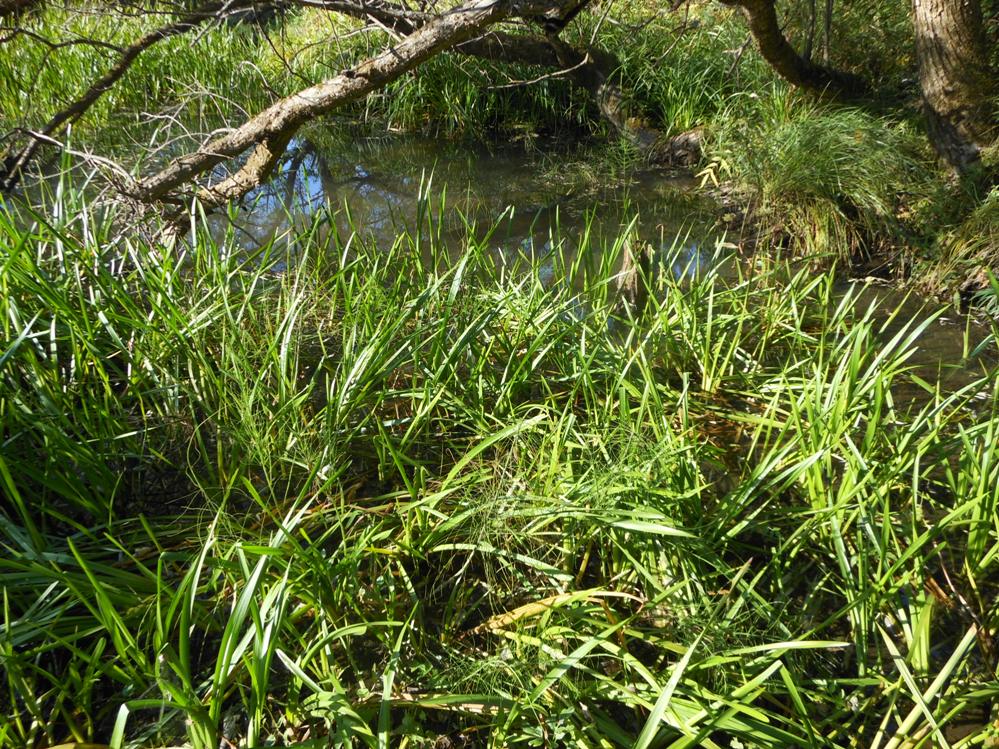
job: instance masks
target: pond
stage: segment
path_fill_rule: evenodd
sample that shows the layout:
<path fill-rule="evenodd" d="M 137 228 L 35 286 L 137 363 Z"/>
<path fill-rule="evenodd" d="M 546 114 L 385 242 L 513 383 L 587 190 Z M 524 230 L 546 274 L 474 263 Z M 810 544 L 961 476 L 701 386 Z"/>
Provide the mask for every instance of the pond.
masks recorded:
<path fill-rule="evenodd" d="M 537 266 L 544 281 L 554 272 L 551 249 L 557 244 L 565 257 L 580 251 L 600 253 L 627 230 L 664 253 L 674 249 L 672 272 L 678 276 L 713 269 L 728 279 L 749 271 L 760 258 L 738 252 L 730 220 L 716 200 L 693 179 L 650 169 L 629 169 L 609 159 L 586 165 L 573 153 L 566 159 L 565 144 L 505 143 L 489 147 L 406 135 L 366 138 L 320 146 L 306 138 L 296 141 L 271 182 L 246 198 L 248 208 L 232 218 L 214 217 L 214 229 L 220 234 L 231 228 L 239 245 L 250 250 L 304 225 L 323 211 L 343 237 L 354 232 L 380 246 L 392 243 L 400 230 L 413 230 L 418 223 L 429 221 L 436 239 L 453 256 L 460 255 L 469 235 L 487 238 L 500 263 L 526 258 Z M 937 315 L 921 336 L 910 361 L 918 378 L 951 391 L 971 382 L 998 361 L 988 325 L 965 315 L 942 309 L 940 304 L 883 284 L 842 278 L 839 296 L 851 290 L 859 296 L 858 311 L 876 305 L 876 318 L 883 323 L 882 339 L 888 340 L 904 326 Z M 918 400 L 921 387 L 913 383 L 910 395 Z"/>
<path fill-rule="evenodd" d="M 246 196 L 241 210 L 208 218 L 216 238 L 231 234 L 230 243 L 247 252 L 292 235 L 320 216 L 341 235 L 382 247 L 391 245 L 402 231 L 432 233 L 434 246 L 454 257 L 460 256 L 471 237 L 489 247 L 499 263 L 529 262 L 546 283 L 555 274 L 554 249 L 569 262 L 581 251 L 595 259 L 626 234 L 670 257 L 671 271 L 678 277 L 712 270 L 728 280 L 750 272 L 768 259 L 740 249 L 738 221 L 696 179 L 652 168 L 637 168 L 625 156 L 603 147 L 523 139 L 485 145 L 410 135 L 347 138 L 316 131 L 294 141 L 270 182 Z M 906 399 L 923 401 L 930 384 L 952 391 L 976 379 L 999 362 L 989 325 L 879 281 L 856 280 L 844 276 L 839 283 L 839 298 L 850 290 L 859 296 L 858 312 L 875 305 L 875 318 L 885 325 L 880 337 L 887 341 L 904 326 L 935 317 L 920 337 L 909 363 L 925 384 L 907 386 Z M 39 202 L 38 185 L 26 187 L 22 196 L 29 202 Z M 293 250 L 289 249 L 285 263 L 293 263 Z"/>
<path fill-rule="evenodd" d="M 585 165 L 578 156 L 566 156 L 564 144 L 528 145 L 522 142 L 495 144 L 491 147 L 409 136 L 360 139 L 321 147 L 306 139 L 297 139 L 269 184 L 246 197 L 250 210 L 241 213 L 236 222 L 236 241 L 248 249 L 259 246 L 322 211 L 331 211 L 338 230 L 346 234 L 355 230 L 379 245 L 391 244 L 400 230 L 411 230 L 428 208 L 433 218 L 435 235 L 456 253 L 473 227 L 473 236 L 489 234 L 492 245 L 505 252 L 543 256 L 559 238 L 594 248 L 619 236 L 634 220 L 636 235 L 656 246 L 675 241 L 678 235 L 695 244 L 716 233 L 718 210 L 712 198 L 696 190 L 696 182 L 688 177 L 667 176 L 655 170 L 630 170 L 609 160 L 596 165 Z M 219 231 L 229 222 L 218 218 L 214 224 Z"/>

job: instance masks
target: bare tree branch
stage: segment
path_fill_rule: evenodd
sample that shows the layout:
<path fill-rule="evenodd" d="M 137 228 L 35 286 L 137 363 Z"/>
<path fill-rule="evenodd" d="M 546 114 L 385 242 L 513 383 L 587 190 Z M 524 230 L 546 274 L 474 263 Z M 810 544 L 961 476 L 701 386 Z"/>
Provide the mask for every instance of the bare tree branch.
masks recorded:
<path fill-rule="evenodd" d="M 432 20 L 436 14 L 410 10 L 402 6 L 382 0 L 369 0 L 362 2 L 347 0 L 293 0 L 294 4 L 304 7 L 316 8 L 342 14 L 362 20 L 374 19 L 400 33 L 410 32 Z"/>
<path fill-rule="evenodd" d="M 219 17 L 219 13 L 251 0 L 230 0 L 226 2 L 211 2 L 178 20 L 149 33 L 123 50 L 119 58 L 112 68 L 88 88 L 86 92 L 66 107 L 55 114 L 38 132 L 42 135 L 53 136 L 64 126 L 77 120 L 125 74 L 142 53 L 155 44 L 165 39 L 188 32 L 206 21 Z M 44 141 L 35 133 L 29 133 L 27 142 L 20 151 L 8 157 L 0 167 L 0 192 L 9 191 L 15 186 L 25 168 Z"/>
<path fill-rule="evenodd" d="M 124 52 L 121 46 L 99 40 L 82 37 L 77 37 L 56 42 L 49 39 L 42 35 L 20 26 L 12 26 L 2 25 L 0 31 L 4 36 L 0 37 L 0 44 L 5 44 L 20 36 L 25 36 L 53 51 L 67 47 L 76 46 L 89 46 L 106 49 L 120 54 Z"/>
<path fill-rule="evenodd" d="M 132 196 L 147 203 L 178 200 L 172 193 L 224 161 L 234 158 L 253 146 L 258 146 L 245 167 L 228 181 L 223 192 L 231 198 L 237 195 L 236 185 L 251 186 L 267 173 L 261 166 L 275 163 L 271 156 L 278 144 L 287 142 L 305 122 L 363 97 L 397 79 L 431 57 L 470 39 L 487 27 L 513 15 L 535 15 L 560 6 L 541 0 L 514 2 L 507 0 L 476 0 L 444 12 L 419 28 L 394 46 L 324 82 L 302 90 L 275 103 L 226 135 L 211 141 L 197 151 L 175 159 L 163 169 L 136 184 Z"/>

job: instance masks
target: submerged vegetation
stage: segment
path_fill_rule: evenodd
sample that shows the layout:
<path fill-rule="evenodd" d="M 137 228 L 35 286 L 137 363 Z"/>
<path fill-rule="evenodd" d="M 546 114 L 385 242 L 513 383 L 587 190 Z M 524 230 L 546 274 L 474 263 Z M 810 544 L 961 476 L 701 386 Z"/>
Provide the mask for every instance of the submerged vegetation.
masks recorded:
<path fill-rule="evenodd" d="M 419 224 L 389 247 L 372 247 L 325 219 L 250 256 L 194 226 L 196 242 L 177 255 L 111 233 L 111 216 L 69 204 L 40 216 L 8 208 L 0 223 L 4 351 L 0 352 L 1 481 L 8 505 L 0 532 L 4 600 L 0 650 L 5 678 L 0 745 L 11 748 L 99 740 L 113 745 L 368 746 L 982 746 L 996 733 L 999 602 L 999 391 L 984 341 L 965 330 L 968 376 L 948 392 L 930 384 L 933 374 L 911 363 L 927 325 L 860 301 L 856 288 L 840 289 L 833 275 L 756 260 L 731 277 L 710 268 L 684 274 L 682 245 L 658 259 L 651 306 L 639 320 L 620 308 L 612 289 L 622 241 L 587 252 L 588 236 L 553 237 L 552 274 L 492 249 L 487 230 L 472 231 L 456 260 L 438 241 L 439 214 L 425 199 Z"/>

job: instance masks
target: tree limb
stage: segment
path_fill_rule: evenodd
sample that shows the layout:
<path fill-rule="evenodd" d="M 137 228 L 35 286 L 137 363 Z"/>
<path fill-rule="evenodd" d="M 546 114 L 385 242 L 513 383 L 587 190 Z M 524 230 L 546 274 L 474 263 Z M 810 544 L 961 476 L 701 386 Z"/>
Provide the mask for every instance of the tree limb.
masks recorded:
<path fill-rule="evenodd" d="M 133 197 L 148 203 L 172 199 L 171 193 L 222 162 L 235 157 L 256 144 L 269 153 L 275 145 L 292 136 L 305 122 L 358 99 L 392 82 L 427 59 L 474 36 L 487 26 L 507 18 L 514 13 L 521 14 L 551 7 L 553 3 L 530 1 L 513 3 L 508 0 L 475 0 L 469 3 L 444 12 L 419 28 L 396 45 L 330 79 L 278 101 L 226 135 L 211 141 L 195 152 L 176 158 L 161 171 L 142 180 L 135 185 Z M 263 152 L 250 158 L 256 164 L 267 164 L 269 160 Z M 235 192 L 227 190 L 231 197 Z"/>
<path fill-rule="evenodd" d="M 124 50 L 120 46 L 99 40 L 80 37 L 56 42 L 48 39 L 41 34 L 19 26 L 13 26 L 1 25 L 0 32 L 4 34 L 0 39 L 0 44 L 8 43 L 19 36 L 25 36 L 53 51 L 73 46 L 88 46 L 105 49 L 121 54 Z"/>
<path fill-rule="evenodd" d="M 751 32 L 763 57 L 780 76 L 795 86 L 813 91 L 840 96 L 851 97 L 863 94 L 869 88 L 866 82 L 858 76 L 816 64 L 798 54 L 784 35 L 778 20 L 775 0 L 718 0 L 724 4 L 741 8 L 745 15 Z"/>
<path fill-rule="evenodd" d="M 338 13 L 362 20 L 374 19 L 400 33 L 409 33 L 432 20 L 436 15 L 413 10 L 382 0 L 367 0 L 367 2 L 358 2 L 354 0 L 292 0 L 298 6 L 320 9 Z"/>
<path fill-rule="evenodd" d="M 142 53 L 155 44 L 165 39 L 185 33 L 205 22 L 218 17 L 223 12 L 252 0 L 231 0 L 222 3 L 216 0 L 205 5 L 172 23 L 150 32 L 123 50 L 114 66 L 88 88 L 86 92 L 69 105 L 52 116 L 44 126 L 37 131 L 43 136 L 52 136 L 67 124 L 75 121 L 88 111 L 129 69 Z M 17 183 L 23 171 L 44 141 L 37 134 L 29 133 L 27 141 L 20 151 L 7 157 L 0 166 L 0 192 L 10 191 Z"/>

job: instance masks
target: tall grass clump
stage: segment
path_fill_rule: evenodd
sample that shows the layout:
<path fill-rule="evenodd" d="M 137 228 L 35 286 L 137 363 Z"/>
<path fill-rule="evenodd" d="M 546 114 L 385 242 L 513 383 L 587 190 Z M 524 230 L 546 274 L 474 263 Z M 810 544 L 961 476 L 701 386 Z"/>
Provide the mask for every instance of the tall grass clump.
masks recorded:
<path fill-rule="evenodd" d="M 905 242 L 898 216 L 901 208 L 925 195 L 933 175 L 921 140 L 906 127 L 858 110 L 826 106 L 803 99 L 780 84 L 765 93 L 734 104 L 732 114 L 718 118 L 709 155 L 711 175 L 728 175 L 755 204 L 755 213 L 764 232 L 777 235 L 798 254 L 830 255 L 848 259 L 893 242 Z"/>
<path fill-rule="evenodd" d="M 596 38 L 602 47 L 619 57 L 618 77 L 637 115 L 651 119 L 651 124 L 670 136 L 709 125 L 726 110 L 727 99 L 740 91 L 755 90 L 773 81 L 773 74 L 762 60 L 752 52 L 733 60 L 733 52 L 745 43 L 746 29 L 741 15 L 716 4 L 692 4 L 675 13 L 663 13 L 661 8 L 640 2 L 625 3 L 618 11 L 609 14 L 601 12 L 584 16 L 572 30 L 579 44 L 585 45 Z"/>
<path fill-rule="evenodd" d="M 229 237 L 213 241 L 194 217 L 192 246 L 171 252 L 115 234 L 113 221 L 66 190 L 56 220 L 9 207 L 0 214 L 0 488 L 1 664 L 0 747 L 43 747 L 72 742 L 142 745 L 444 746 L 980 746 L 995 728 L 991 707 L 997 695 L 999 391 L 991 368 L 949 393 L 914 375 L 909 363 L 927 321 L 900 321 L 836 293 L 832 275 L 776 268 L 725 280 L 715 270 L 675 281 L 672 253 L 661 258 L 645 315 L 622 314 L 612 291 L 620 240 L 600 253 L 551 251 L 552 280 L 527 263 L 498 261 L 485 232 L 469 230 L 462 253 L 439 245 L 433 210 L 390 246 L 374 247 L 325 219 L 249 255 Z"/>
<path fill-rule="evenodd" d="M 999 311 L 999 306 L 996 302 L 994 286 L 990 282 L 990 273 L 994 274 L 999 267 L 999 189 L 994 188 L 985 198 L 957 222 L 940 230 L 929 265 L 930 270 L 921 281 L 923 288 L 935 293 L 947 288 L 955 288 L 961 291 L 981 292 L 978 296 L 992 315 Z"/>
<path fill-rule="evenodd" d="M 182 120 L 186 127 L 216 128 L 219 119 L 233 119 L 266 103 L 268 96 L 253 65 L 259 43 L 251 29 L 241 25 L 208 26 L 200 33 L 166 39 L 145 50 L 119 82 L 106 92 L 75 126 L 76 138 L 116 150 L 136 145 L 122 142 L 121 123 L 126 123 L 135 140 L 144 145 L 171 120 L 160 116 L 166 111 Z M 25 15 L 19 22 L 29 33 L 5 39 L 0 60 L 0 129 L 40 128 L 52 115 L 83 94 L 120 57 L 115 48 L 127 46 L 170 20 L 169 15 L 134 13 L 121 9 L 88 10 L 81 7 L 48 7 Z M 233 90 L 242 92 L 239 102 L 227 97 Z M 66 43 L 53 48 L 38 38 Z M 140 131 L 135 125 L 148 119 L 147 128 Z"/>

